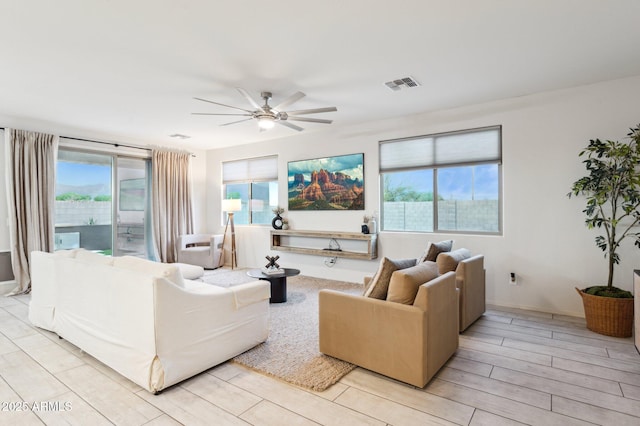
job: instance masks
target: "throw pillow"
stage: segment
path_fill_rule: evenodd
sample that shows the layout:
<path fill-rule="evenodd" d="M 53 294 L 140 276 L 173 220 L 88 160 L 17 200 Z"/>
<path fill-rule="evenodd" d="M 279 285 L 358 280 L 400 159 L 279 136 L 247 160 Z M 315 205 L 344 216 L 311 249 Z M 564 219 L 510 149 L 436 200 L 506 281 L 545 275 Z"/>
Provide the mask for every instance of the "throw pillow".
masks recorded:
<path fill-rule="evenodd" d="M 392 302 L 400 303 L 409 305 L 413 304 L 419 288 L 421 285 L 430 281 L 439 276 L 438 272 L 437 263 L 430 261 L 425 261 L 413 267 L 395 271 L 392 275 L 390 281 L 386 300 Z"/>
<path fill-rule="evenodd" d="M 451 271 L 455 271 L 460 261 L 468 258 L 472 255 L 469 250 L 465 248 L 461 248 L 447 253 L 442 253 L 437 256 L 436 262 L 438 266 L 438 271 L 441 275 L 447 272 Z"/>
<path fill-rule="evenodd" d="M 453 244 L 453 240 L 446 240 L 435 243 L 430 242 L 427 248 L 418 262 L 419 263 L 426 261 L 436 261 L 437 257 L 440 253 L 446 252 L 450 252 Z"/>
<path fill-rule="evenodd" d="M 384 257 L 380 263 L 378 270 L 374 276 L 364 294 L 365 297 L 370 297 L 385 300 L 387 296 L 387 292 L 392 273 L 397 270 L 411 267 L 416 264 L 416 259 L 408 259 L 392 260 Z"/>

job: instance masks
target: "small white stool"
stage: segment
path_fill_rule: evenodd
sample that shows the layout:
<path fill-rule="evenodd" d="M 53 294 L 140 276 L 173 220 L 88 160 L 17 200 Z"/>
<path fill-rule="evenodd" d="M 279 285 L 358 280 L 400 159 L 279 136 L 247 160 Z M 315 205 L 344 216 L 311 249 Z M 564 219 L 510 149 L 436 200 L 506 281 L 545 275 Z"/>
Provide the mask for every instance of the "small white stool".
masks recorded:
<path fill-rule="evenodd" d="M 202 277 L 204 274 L 204 268 L 200 266 L 187 264 L 183 263 L 174 263 L 179 269 L 184 279 L 188 279 L 193 280 Z"/>

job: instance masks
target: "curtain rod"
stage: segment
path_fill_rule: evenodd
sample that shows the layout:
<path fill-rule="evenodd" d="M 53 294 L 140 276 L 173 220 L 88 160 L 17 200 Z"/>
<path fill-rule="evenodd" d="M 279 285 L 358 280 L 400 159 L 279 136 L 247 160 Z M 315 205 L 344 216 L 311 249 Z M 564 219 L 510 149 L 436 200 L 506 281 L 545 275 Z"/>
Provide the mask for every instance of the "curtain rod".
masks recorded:
<path fill-rule="evenodd" d="M 61 138 L 72 140 L 103 144 L 112 145 L 116 147 L 123 147 L 143 150 L 152 151 L 152 149 L 143 147 L 125 144 L 113 142 L 101 141 L 82 138 L 71 137 L 58 135 Z M 6 130 L 6 127 L 0 127 L 1 130 Z M 195 154 L 191 153 L 189 154 L 193 157 L 195 157 Z"/>

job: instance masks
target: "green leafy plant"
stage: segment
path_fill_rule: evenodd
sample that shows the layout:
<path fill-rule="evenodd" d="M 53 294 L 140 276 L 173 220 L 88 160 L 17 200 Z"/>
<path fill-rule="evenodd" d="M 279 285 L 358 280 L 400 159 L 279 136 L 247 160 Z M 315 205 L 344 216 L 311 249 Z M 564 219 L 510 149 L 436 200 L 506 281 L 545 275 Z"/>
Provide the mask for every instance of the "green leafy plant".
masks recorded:
<path fill-rule="evenodd" d="M 55 199 L 58 201 L 90 201 L 92 196 L 88 195 L 83 195 L 76 193 L 72 192 L 69 192 L 58 195 Z"/>
<path fill-rule="evenodd" d="M 626 238 L 632 238 L 636 247 L 640 248 L 640 233 L 637 227 L 640 222 L 640 124 L 628 134 L 628 141 L 624 142 L 597 139 L 590 140 L 589 144 L 578 156 L 587 158 L 583 160 L 588 174 L 573 183 L 569 197 L 581 195 L 586 198 L 586 206 L 583 212 L 586 216 L 585 223 L 589 229 L 598 229 L 603 231 L 603 235 L 598 235 L 595 239 L 596 245 L 601 249 L 608 260 L 608 285 L 595 292 L 599 295 L 611 297 L 613 293 L 625 292 L 613 286 L 614 266 L 620 263 L 619 248 L 622 241 Z"/>
<path fill-rule="evenodd" d="M 97 202 L 108 202 L 112 200 L 112 196 L 110 195 L 98 195 L 94 197 L 93 200 Z"/>

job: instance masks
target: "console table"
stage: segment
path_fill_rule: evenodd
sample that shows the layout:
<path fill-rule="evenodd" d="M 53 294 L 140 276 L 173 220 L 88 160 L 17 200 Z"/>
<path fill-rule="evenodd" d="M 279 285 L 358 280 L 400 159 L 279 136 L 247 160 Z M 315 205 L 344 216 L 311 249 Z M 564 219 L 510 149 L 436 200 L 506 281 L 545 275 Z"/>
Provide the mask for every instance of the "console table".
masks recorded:
<path fill-rule="evenodd" d="M 377 258 L 377 234 L 366 234 L 351 232 L 313 231 L 307 230 L 271 230 L 271 249 L 278 251 L 285 251 L 304 254 L 331 257 L 337 257 L 353 259 L 369 260 Z M 336 242 L 339 247 L 336 247 Z"/>

